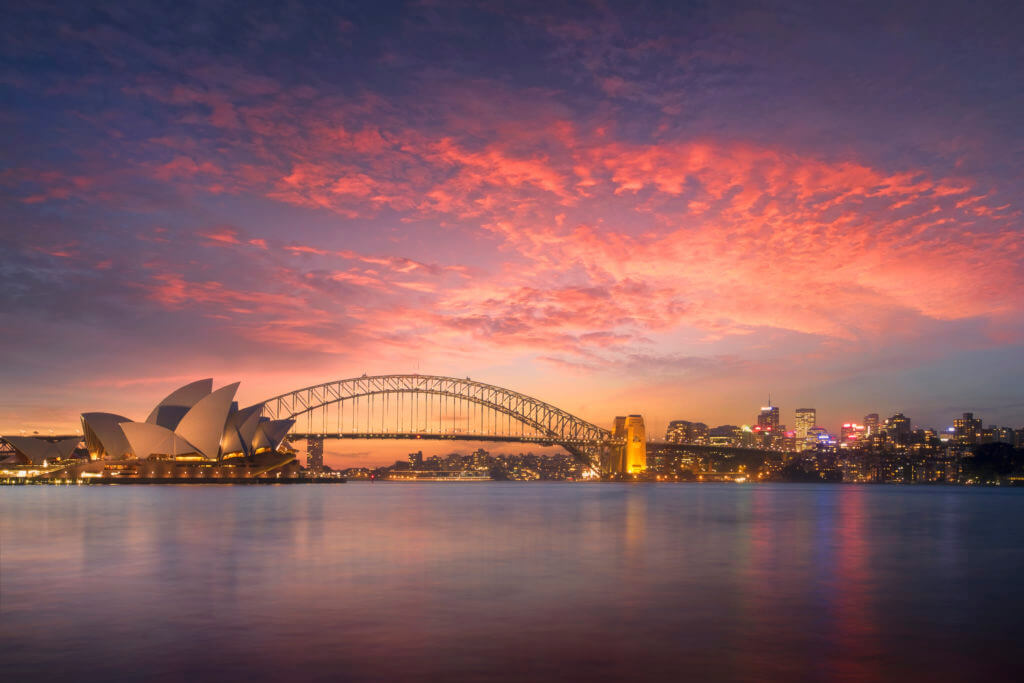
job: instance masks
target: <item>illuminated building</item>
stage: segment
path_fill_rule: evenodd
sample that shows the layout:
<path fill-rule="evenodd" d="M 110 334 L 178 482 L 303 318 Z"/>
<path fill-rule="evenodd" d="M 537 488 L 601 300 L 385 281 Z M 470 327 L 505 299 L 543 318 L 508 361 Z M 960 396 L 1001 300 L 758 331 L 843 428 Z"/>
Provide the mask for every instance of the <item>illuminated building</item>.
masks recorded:
<path fill-rule="evenodd" d="M 83 432 L 96 438 L 95 442 L 87 436 L 87 445 L 91 445 L 90 454 L 94 459 L 123 459 L 130 455 L 124 452 L 124 439 L 128 444 L 131 456 L 138 459 L 161 458 L 214 461 L 276 450 L 293 424 L 292 420 L 271 420 L 261 417 L 262 405 L 256 405 L 240 410 L 233 399 L 240 383 L 229 384 L 213 392 L 211 379 L 204 379 L 184 386 L 171 393 L 152 410 L 145 422 L 119 421 L 120 435 L 109 425 L 117 416 L 107 413 L 86 413 L 82 415 Z"/>
<path fill-rule="evenodd" d="M 83 439 L 90 459 L 70 462 L 60 470 L 45 475 L 79 479 L 100 477 L 222 479 L 265 476 L 271 471 L 279 471 L 294 461 L 293 454 L 281 450 L 283 440 L 293 424 L 293 420 L 270 420 L 261 416 L 262 403 L 241 410 L 233 399 L 239 383 L 231 384 L 214 391 L 211 379 L 204 379 L 184 386 L 172 392 L 153 408 L 145 422 L 134 422 L 122 416 L 110 413 L 88 412 L 81 415 L 84 439 L 76 438 L 47 447 L 56 451 L 72 449 Z M 40 446 L 29 444 L 22 448 L 39 450 Z"/>
<path fill-rule="evenodd" d="M 740 427 L 733 425 L 721 425 L 709 429 L 709 445 L 729 446 L 740 445 L 743 439 L 742 437 L 743 431 Z M 749 436 L 749 426 L 747 432 Z"/>
<path fill-rule="evenodd" d="M 981 443 L 983 427 L 981 418 L 975 418 L 972 412 L 964 412 L 962 418 L 954 420 L 954 437 L 956 442 L 960 445 L 974 445 Z"/>
<path fill-rule="evenodd" d="M 872 413 L 864 416 L 865 436 L 876 436 L 879 432 L 879 415 L 876 413 Z"/>
<path fill-rule="evenodd" d="M 417 451 L 408 455 L 408 460 L 410 465 L 412 469 L 421 469 L 423 466 L 423 455 L 422 451 Z"/>
<path fill-rule="evenodd" d="M 866 434 L 866 426 L 853 423 L 844 423 L 841 428 L 840 437 L 840 444 L 846 444 L 857 443 L 863 440 Z"/>
<path fill-rule="evenodd" d="M 825 428 L 821 427 L 814 427 L 808 431 L 808 440 L 816 445 L 829 445 L 833 443 L 831 436 Z"/>
<path fill-rule="evenodd" d="M 779 407 L 770 405 L 766 407 L 762 407 L 757 419 L 757 425 L 763 431 L 779 431 Z"/>
<path fill-rule="evenodd" d="M 681 477 L 685 480 L 694 479 L 697 472 L 701 470 L 701 463 L 707 455 L 696 449 L 692 449 L 685 444 L 649 443 L 647 449 L 647 471 L 665 475 L 669 475 L 669 480 L 677 480 Z"/>
<path fill-rule="evenodd" d="M 800 408 L 795 411 L 795 427 L 794 431 L 798 448 L 802 450 L 808 446 L 808 438 L 816 425 L 816 410 L 813 408 Z"/>
<path fill-rule="evenodd" d="M 1013 429 L 1008 427 L 1001 427 L 992 425 L 981 430 L 979 442 L 983 444 L 996 443 L 1005 443 L 1011 445 L 1015 444 L 1015 434 Z"/>
<path fill-rule="evenodd" d="M 646 435 L 643 417 L 639 415 L 631 415 L 627 416 L 617 416 L 614 421 L 612 437 L 618 440 L 625 440 L 625 445 L 612 459 L 610 470 L 616 474 L 635 474 L 643 472 L 646 467 Z"/>
<path fill-rule="evenodd" d="M 905 446 L 909 444 L 912 431 L 910 420 L 900 412 L 885 420 L 885 430 L 888 437 L 896 446 Z"/>
<path fill-rule="evenodd" d="M 706 424 L 698 422 L 691 422 L 683 420 L 676 420 L 670 422 L 667 428 L 665 438 L 666 442 L 671 443 L 705 445 L 709 444 L 709 429 Z"/>
<path fill-rule="evenodd" d="M 804 442 L 797 443 L 796 435 L 794 431 L 784 431 L 782 434 L 781 440 L 777 443 L 784 451 L 791 452 L 804 450 L 805 446 Z"/>
<path fill-rule="evenodd" d="M 753 443 L 755 447 L 767 449 L 780 449 L 784 447 L 785 429 L 779 422 L 780 413 L 778 406 L 771 406 L 770 401 L 768 406 L 762 407 L 757 419 L 757 423 L 752 429 Z"/>
<path fill-rule="evenodd" d="M 324 465 L 324 460 L 323 456 L 324 450 L 324 439 L 321 437 L 312 437 L 307 440 L 307 469 L 313 472 L 322 472 Z"/>
<path fill-rule="evenodd" d="M 484 450 L 483 448 L 479 448 L 471 454 L 472 462 L 473 467 L 477 469 L 485 469 L 488 467 L 490 458 L 488 451 Z"/>
<path fill-rule="evenodd" d="M 735 429 L 733 438 L 735 446 L 748 448 L 756 446 L 757 435 L 749 425 L 743 425 Z"/>

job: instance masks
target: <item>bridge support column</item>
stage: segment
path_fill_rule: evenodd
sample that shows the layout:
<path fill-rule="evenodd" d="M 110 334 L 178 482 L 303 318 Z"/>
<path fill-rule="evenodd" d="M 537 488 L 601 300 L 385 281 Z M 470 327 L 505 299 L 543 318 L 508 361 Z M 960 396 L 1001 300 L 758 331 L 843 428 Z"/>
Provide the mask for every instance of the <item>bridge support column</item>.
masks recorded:
<path fill-rule="evenodd" d="M 613 436 L 622 445 L 612 446 L 609 471 L 610 474 L 640 474 L 646 469 L 646 435 L 644 419 L 641 415 L 630 415 L 628 416 L 617 416 L 614 421 Z"/>
<path fill-rule="evenodd" d="M 625 453 L 625 443 L 612 443 L 604 446 L 600 454 L 600 471 L 601 475 L 606 477 L 622 473 L 624 471 Z"/>

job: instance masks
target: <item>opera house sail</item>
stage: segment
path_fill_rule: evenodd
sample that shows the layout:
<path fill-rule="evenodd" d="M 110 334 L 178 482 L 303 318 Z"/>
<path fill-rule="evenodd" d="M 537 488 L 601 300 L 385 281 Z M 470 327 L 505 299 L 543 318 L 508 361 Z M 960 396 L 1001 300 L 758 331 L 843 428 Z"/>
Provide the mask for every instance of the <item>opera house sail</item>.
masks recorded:
<path fill-rule="evenodd" d="M 60 439 L 18 436 L 2 437 L 14 454 L 0 460 L 1 476 L 9 476 L 15 470 L 2 470 L 5 463 L 22 471 L 33 466 L 33 476 L 56 476 L 72 479 L 111 477 L 159 480 L 212 479 L 226 481 L 253 478 L 277 477 L 284 473 L 293 473 L 298 467 L 293 452 L 282 444 L 294 422 L 290 420 L 271 420 L 262 416 L 263 404 L 240 408 L 234 398 L 240 383 L 232 383 L 215 390 L 210 378 L 193 382 L 174 390 L 155 406 L 143 422 L 137 422 L 118 414 L 103 412 L 86 412 L 81 415 L 83 436 Z M 78 443 L 83 443 L 85 452 L 74 458 Z"/>

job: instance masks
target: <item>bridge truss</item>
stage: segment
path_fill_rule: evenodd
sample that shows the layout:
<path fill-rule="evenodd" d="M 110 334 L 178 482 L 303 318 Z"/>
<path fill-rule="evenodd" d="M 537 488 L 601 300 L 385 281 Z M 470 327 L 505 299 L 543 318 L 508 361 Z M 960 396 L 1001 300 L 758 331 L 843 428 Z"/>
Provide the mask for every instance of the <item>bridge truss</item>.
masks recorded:
<path fill-rule="evenodd" d="M 268 399 L 263 405 L 263 415 L 272 419 L 294 419 L 292 434 L 327 438 L 409 438 L 523 442 L 561 446 L 582 462 L 596 469 L 609 448 L 619 445 L 610 432 L 547 403 L 515 391 L 465 378 L 408 374 L 367 376 L 335 381 L 304 388 Z"/>

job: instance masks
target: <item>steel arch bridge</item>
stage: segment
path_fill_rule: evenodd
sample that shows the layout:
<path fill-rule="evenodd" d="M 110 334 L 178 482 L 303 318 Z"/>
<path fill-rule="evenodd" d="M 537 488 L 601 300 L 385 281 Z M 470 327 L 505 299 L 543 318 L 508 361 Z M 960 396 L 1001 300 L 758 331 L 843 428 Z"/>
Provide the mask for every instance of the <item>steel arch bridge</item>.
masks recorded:
<path fill-rule="evenodd" d="M 411 374 L 397 374 L 356 377 L 315 385 L 270 398 L 263 403 L 263 416 L 273 419 L 294 419 L 291 438 L 435 439 L 522 442 L 561 446 L 581 462 L 596 469 L 609 449 L 623 445 L 610 432 L 543 401 L 502 387 L 460 378 Z"/>

